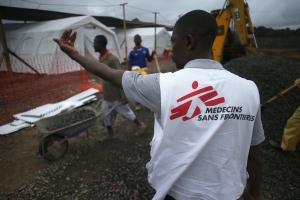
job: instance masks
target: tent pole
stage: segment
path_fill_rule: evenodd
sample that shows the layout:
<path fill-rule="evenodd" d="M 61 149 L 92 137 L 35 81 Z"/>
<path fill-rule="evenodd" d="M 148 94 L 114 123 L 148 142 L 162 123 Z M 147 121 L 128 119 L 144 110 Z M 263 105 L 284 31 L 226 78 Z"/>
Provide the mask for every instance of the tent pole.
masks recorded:
<path fill-rule="evenodd" d="M 0 56 L 0 67 L 2 63 L 4 58 L 4 52 L 2 52 Z"/>
<path fill-rule="evenodd" d="M 156 30 L 157 23 L 156 22 L 158 12 L 154 12 L 155 17 L 154 24 L 154 33 L 155 31 L 154 36 L 155 36 L 154 41 L 154 49 L 156 52 L 157 43 Z"/>
<path fill-rule="evenodd" d="M 42 77 L 42 75 L 36 70 L 31 66 L 24 60 L 16 54 L 9 49 L 8 48 L 9 53 L 10 53 L 18 59 L 32 70 L 39 76 Z"/>
<path fill-rule="evenodd" d="M 127 45 L 126 30 L 126 26 L 125 11 L 125 5 L 128 3 L 124 3 L 119 5 L 123 7 L 123 22 L 124 34 L 125 48 L 125 60 L 127 64 L 127 62 L 128 56 L 127 58 L 128 54 L 127 56 Z"/>
<path fill-rule="evenodd" d="M 1 41 L 3 48 L 3 53 L 5 58 L 6 66 L 9 72 L 9 73 L 13 79 L 12 67 L 11 69 L 11 64 L 9 56 L 9 53 L 6 41 L 6 39 L 3 26 L 2 21 L 1 14 L 0 17 L 0 33 Z"/>

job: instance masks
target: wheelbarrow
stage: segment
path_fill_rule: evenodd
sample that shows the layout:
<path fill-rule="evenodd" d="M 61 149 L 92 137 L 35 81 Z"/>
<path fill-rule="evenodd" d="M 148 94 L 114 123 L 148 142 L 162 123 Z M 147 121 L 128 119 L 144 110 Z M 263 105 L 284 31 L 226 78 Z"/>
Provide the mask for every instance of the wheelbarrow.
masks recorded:
<path fill-rule="evenodd" d="M 95 124 L 100 113 L 93 108 L 88 106 L 76 109 L 78 111 L 85 110 L 91 110 L 95 115 L 89 118 L 56 130 L 49 131 L 47 128 L 49 125 L 59 123 L 62 119 L 71 114 L 75 110 L 71 110 L 64 113 L 52 117 L 46 118 L 40 120 L 35 123 L 37 127 L 40 138 L 40 143 L 38 151 L 35 155 L 35 158 L 40 159 L 38 158 L 43 158 L 47 160 L 52 161 L 57 160 L 61 158 L 67 153 L 68 147 L 68 141 L 67 139 L 78 135 L 84 132 L 90 128 Z M 104 118 L 118 106 L 122 105 L 122 103 L 118 103 L 105 114 L 103 118 Z M 96 107 L 97 107 L 101 104 L 102 100 L 100 100 Z M 43 135 L 47 135 L 44 138 Z"/>

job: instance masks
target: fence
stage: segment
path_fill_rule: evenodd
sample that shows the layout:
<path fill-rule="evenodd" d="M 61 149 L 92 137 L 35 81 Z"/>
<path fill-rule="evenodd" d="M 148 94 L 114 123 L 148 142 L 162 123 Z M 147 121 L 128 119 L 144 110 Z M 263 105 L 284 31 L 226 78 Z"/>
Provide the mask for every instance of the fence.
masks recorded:
<path fill-rule="evenodd" d="M 12 72 L 7 69 L 6 63 L 3 59 L 0 68 L 0 125 L 8 123 L 13 120 L 13 115 L 22 112 L 26 111 L 45 104 L 58 102 L 72 96 L 77 93 L 92 87 L 101 90 L 101 86 L 90 84 L 88 78 L 93 78 L 93 74 L 88 76 L 85 70 L 80 65 L 73 61 L 62 53 L 61 54 L 49 55 L 41 55 L 33 57 L 21 58 L 32 67 L 32 69 L 19 60 L 10 55 Z"/>
<path fill-rule="evenodd" d="M 35 72 L 19 60 L 11 56 L 12 74 L 8 70 L 5 61 L 1 62 L 0 71 L 0 125 L 4 125 L 13 121 L 13 115 L 19 113 L 24 112 L 45 104 L 54 103 L 61 101 L 70 97 L 77 93 L 92 87 L 102 91 L 101 85 L 96 85 L 91 83 L 91 79 L 100 80 L 96 82 L 101 84 L 101 79 L 100 79 L 83 69 L 80 65 L 63 54 L 58 54 L 54 55 L 43 55 L 27 58 L 23 58 L 25 62 L 34 68 L 39 74 Z M 174 71 L 174 65 L 169 57 L 158 56 L 158 61 L 161 72 Z M 154 60 L 148 64 L 149 68 L 149 73 L 153 73 L 157 72 L 156 62 Z M 127 65 L 123 63 L 122 68 L 127 71 Z"/>

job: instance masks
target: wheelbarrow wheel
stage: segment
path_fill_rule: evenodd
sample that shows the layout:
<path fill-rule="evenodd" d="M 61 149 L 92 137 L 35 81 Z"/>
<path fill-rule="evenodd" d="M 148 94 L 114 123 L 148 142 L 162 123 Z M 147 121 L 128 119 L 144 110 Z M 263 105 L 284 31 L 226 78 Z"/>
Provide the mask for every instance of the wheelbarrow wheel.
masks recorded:
<path fill-rule="evenodd" d="M 62 158 L 66 153 L 68 149 L 68 143 L 67 139 L 63 136 L 54 134 L 52 134 L 43 138 L 42 142 L 40 143 L 39 150 L 39 154 L 45 158 L 46 160 L 53 161 Z"/>

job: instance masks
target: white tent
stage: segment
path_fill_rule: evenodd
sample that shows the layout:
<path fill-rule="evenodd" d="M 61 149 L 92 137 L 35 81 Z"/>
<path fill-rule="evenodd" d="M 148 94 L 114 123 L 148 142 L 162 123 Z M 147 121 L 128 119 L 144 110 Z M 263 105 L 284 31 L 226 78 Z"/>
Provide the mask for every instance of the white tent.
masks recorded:
<path fill-rule="evenodd" d="M 168 31 L 168 32 L 170 35 L 171 37 L 173 32 L 174 31 Z"/>
<path fill-rule="evenodd" d="M 97 35 L 105 35 L 108 41 L 107 48 L 121 60 L 121 55 L 117 38 L 115 32 L 90 16 L 82 16 L 78 17 L 74 17 L 56 20 L 47 21 L 28 24 L 28 26 L 13 30 L 6 30 L 6 36 L 8 47 L 19 56 L 27 62 L 40 73 L 45 74 L 60 74 L 80 70 L 80 65 L 73 61 L 65 54 L 60 50 L 57 44 L 53 42 L 53 38 L 60 38 L 60 37 L 64 31 L 70 28 L 77 32 L 77 38 L 75 44 L 75 46 L 82 55 L 97 59 L 99 54 L 94 52 L 93 43 L 94 37 Z M 28 67 L 27 67 L 17 59 L 10 55 L 12 68 L 14 72 L 25 73 L 35 73 Z M 4 62 L 3 61 L 0 70 L 7 70 Z M 2 52 L 2 47 L 0 47 L 0 51 Z"/>
<path fill-rule="evenodd" d="M 128 55 L 134 46 L 135 46 L 134 41 L 134 37 L 137 33 L 141 36 L 142 40 L 142 46 L 147 47 L 149 50 L 151 55 L 151 51 L 154 49 L 155 37 L 154 30 L 156 29 L 153 27 L 149 27 L 147 28 L 141 28 L 127 29 L 126 33 L 127 43 L 127 49 Z M 171 48 L 171 44 L 170 39 L 171 41 L 170 35 L 167 30 L 163 27 L 157 27 L 156 30 L 156 51 L 158 55 L 159 55 L 163 54 L 164 48 L 167 47 Z M 123 57 L 125 58 L 125 52 L 124 35 L 124 31 L 122 30 L 117 30 L 117 36 L 118 40 L 121 45 L 121 49 Z"/>

